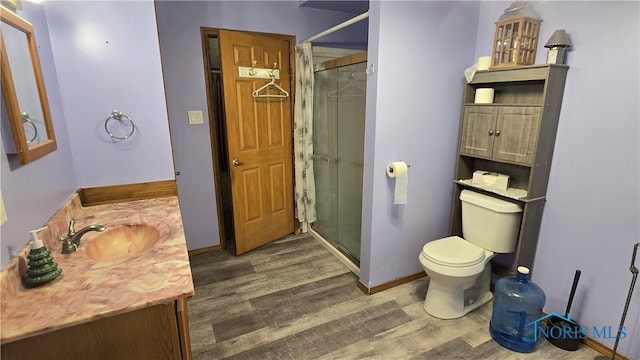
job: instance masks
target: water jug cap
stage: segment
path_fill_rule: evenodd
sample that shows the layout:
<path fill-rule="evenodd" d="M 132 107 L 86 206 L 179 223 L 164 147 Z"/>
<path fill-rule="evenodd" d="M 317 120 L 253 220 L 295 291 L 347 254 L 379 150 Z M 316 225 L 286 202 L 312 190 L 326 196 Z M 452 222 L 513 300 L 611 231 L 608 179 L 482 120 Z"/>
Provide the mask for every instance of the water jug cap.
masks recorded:
<path fill-rule="evenodd" d="M 528 268 L 524 266 L 519 266 L 517 269 L 518 272 L 524 274 L 524 275 L 528 275 L 530 271 L 529 268 Z"/>

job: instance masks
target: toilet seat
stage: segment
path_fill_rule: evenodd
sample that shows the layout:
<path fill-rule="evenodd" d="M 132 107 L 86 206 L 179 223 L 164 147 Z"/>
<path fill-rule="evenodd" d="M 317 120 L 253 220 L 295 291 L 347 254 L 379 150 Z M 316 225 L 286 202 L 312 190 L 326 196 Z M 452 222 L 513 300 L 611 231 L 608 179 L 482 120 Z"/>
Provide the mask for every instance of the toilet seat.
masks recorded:
<path fill-rule="evenodd" d="M 424 246 L 422 252 L 425 258 L 436 264 L 444 266 L 457 268 L 468 267 L 482 263 L 485 259 L 485 250 L 457 236 L 453 236 L 429 242 Z"/>

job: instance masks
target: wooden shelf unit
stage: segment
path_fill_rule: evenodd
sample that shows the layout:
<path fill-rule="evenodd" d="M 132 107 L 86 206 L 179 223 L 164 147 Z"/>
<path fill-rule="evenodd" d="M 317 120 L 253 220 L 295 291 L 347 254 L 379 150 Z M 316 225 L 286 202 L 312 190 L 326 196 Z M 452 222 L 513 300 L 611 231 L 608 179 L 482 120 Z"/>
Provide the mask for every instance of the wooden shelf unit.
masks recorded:
<path fill-rule="evenodd" d="M 460 192 L 466 188 L 521 205 L 523 209 L 522 218 L 516 251 L 511 254 L 499 254 L 492 261 L 495 268 L 513 273 L 518 266 L 528 266 L 532 271 L 546 194 L 568 65 L 545 64 L 511 68 L 477 71 L 473 79 L 465 86 L 463 101 L 450 230 L 450 235 L 462 236 Z M 510 175 L 510 186 L 518 191 L 504 192 L 473 186 L 470 181 L 475 170 L 484 170 Z M 474 104 L 475 91 L 479 88 L 494 88 L 494 101 L 490 104 Z"/>

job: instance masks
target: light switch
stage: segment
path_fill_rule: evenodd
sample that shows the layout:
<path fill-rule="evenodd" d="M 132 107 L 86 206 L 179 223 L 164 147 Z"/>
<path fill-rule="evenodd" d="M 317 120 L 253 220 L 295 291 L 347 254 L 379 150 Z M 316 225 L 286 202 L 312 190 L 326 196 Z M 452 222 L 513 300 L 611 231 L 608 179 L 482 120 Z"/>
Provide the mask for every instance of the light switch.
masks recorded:
<path fill-rule="evenodd" d="M 201 111 L 188 111 L 188 120 L 190 125 L 199 124 L 203 124 L 203 112 Z"/>
<path fill-rule="evenodd" d="M 6 210 L 4 204 L 3 198 L 1 192 L 0 193 L 0 225 L 4 224 L 7 220 Z"/>

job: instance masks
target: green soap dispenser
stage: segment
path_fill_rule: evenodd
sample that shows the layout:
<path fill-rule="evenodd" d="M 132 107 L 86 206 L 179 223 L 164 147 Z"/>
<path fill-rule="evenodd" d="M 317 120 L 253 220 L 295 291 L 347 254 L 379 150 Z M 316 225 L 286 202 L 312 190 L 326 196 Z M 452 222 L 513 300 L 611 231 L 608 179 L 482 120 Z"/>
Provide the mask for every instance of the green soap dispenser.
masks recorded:
<path fill-rule="evenodd" d="M 29 268 L 25 277 L 23 277 L 23 282 L 29 287 L 36 287 L 51 281 L 57 277 L 62 273 L 62 269 L 58 265 L 51 256 L 51 252 L 38 237 L 38 232 L 39 232 L 47 228 L 45 227 L 39 229 L 30 231 L 31 238 L 30 245 L 30 251 L 27 257 L 29 261 L 28 264 Z"/>

